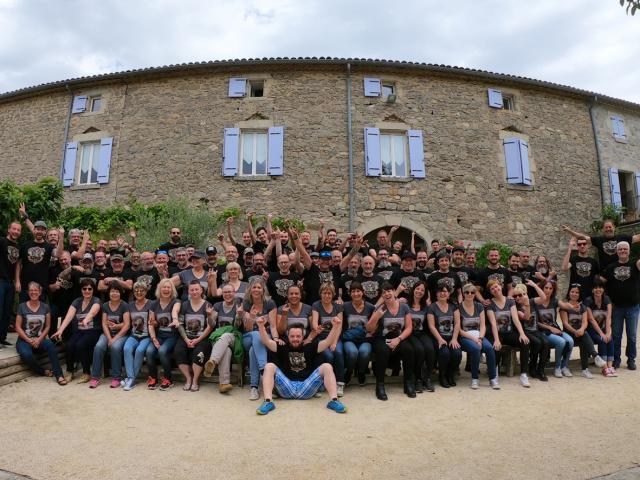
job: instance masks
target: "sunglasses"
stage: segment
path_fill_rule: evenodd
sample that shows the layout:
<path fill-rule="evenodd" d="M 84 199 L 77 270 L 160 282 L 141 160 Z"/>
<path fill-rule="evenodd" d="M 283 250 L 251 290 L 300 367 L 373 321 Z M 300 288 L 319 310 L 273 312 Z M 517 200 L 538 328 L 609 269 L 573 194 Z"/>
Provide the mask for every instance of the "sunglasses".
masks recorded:
<path fill-rule="evenodd" d="M 93 288 L 91 287 L 84 287 L 83 286 L 82 291 L 93 291 Z"/>
<path fill-rule="evenodd" d="M 578 241 L 577 246 L 585 246 L 588 244 L 585 242 L 579 242 Z"/>
<path fill-rule="evenodd" d="M 462 293 L 466 294 L 470 294 L 475 295 L 476 292 L 474 291 L 465 291 Z"/>
<path fill-rule="evenodd" d="M 516 294 L 515 293 L 514 298 L 520 298 L 524 296 L 521 294 Z"/>

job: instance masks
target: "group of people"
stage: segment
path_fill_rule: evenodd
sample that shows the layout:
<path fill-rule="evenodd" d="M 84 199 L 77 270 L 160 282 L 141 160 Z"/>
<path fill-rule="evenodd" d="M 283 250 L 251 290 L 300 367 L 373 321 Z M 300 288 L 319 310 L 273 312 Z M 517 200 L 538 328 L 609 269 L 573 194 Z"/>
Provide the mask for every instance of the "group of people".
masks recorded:
<path fill-rule="evenodd" d="M 557 293 L 557 273 L 542 254 L 532 261 L 528 250 L 511 253 L 506 266 L 501 264 L 499 250 L 488 251 L 486 268 L 477 268 L 475 251 L 459 242 L 446 246 L 433 239 L 430 250 L 417 248 L 414 233 L 408 246 L 393 237 L 398 228 L 380 229 L 370 243 L 354 232 L 341 239 L 335 229 L 319 229 L 317 243 L 312 245 L 310 231 L 272 229 L 270 214 L 265 226 L 254 229 L 251 212 L 239 243 L 234 239 L 234 218 L 227 219 L 227 232 L 218 236 L 223 257 L 212 244 L 202 251 L 183 243 L 180 227 L 171 228 L 169 240 L 153 251 L 136 251 L 134 230 L 128 244 L 123 237 L 93 245 L 88 231 L 71 230 L 66 243 L 64 229 L 49 229 L 43 221 L 32 223 L 23 205 L 18 220 L 11 223 L 0 241 L 0 344 L 5 346 L 16 293 L 20 296 L 13 327 L 18 334 L 16 350 L 37 374 L 52 376 L 62 386 L 74 378 L 96 389 L 108 370 L 111 388 L 133 389 L 146 360 L 148 389 L 166 390 L 174 386 L 172 371 L 174 360 L 185 380 L 184 391 L 198 392 L 202 375 L 209 376 L 218 368 L 220 393 L 231 391 L 231 362 L 249 370 L 251 400 L 259 400 L 261 382 L 264 400 L 256 412 L 266 414 L 275 408 L 274 393 L 284 398 L 311 398 L 324 388 L 330 397 L 327 407 L 339 413 L 347 411 L 340 399 L 350 382 L 365 386 L 367 374 L 374 373 L 376 398 L 386 401 L 385 379 L 389 368 L 396 376 L 401 371 L 406 396 L 435 391 L 435 373 L 442 389 L 458 385 L 463 351 L 467 353 L 465 369 L 471 372 L 471 389 L 480 388 L 480 362 L 484 354 L 490 388 L 499 389 L 498 364 L 506 347 L 520 352 L 520 385 L 530 387 L 530 378 L 548 381 L 545 370 L 554 349 L 553 377 L 572 377 L 568 364 L 574 346 L 579 346 L 582 377 L 593 378 L 588 365 L 592 359 L 605 377 L 615 377 L 621 365 L 621 343 L 625 328 L 627 367 L 635 371 L 640 261 L 630 261 L 630 244 L 640 241 L 640 236 L 616 235 L 614 222 L 605 222 L 602 236 L 591 236 L 564 226 L 569 242 L 561 268 L 570 275 L 566 296 Z M 62 371 L 54 342 L 64 341 L 67 372 Z M 40 367 L 38 352 L 47 352 L 52 369 Z M 34 237 L 19 244 L 23 222 Z M 589 246 L 597 248 L 597 259 L 589 256 Z"/>

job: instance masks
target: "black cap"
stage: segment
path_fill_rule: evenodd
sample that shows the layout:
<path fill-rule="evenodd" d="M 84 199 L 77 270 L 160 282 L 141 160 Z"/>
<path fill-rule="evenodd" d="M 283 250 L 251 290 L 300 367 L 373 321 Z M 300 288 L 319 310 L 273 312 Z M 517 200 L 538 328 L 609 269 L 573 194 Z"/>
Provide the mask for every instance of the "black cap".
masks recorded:
<path fill-rule="evenodd" d="M 452 250 L 452 253 L 458 251 L 464 253 L 466 252 L 465 248 L 461 246 L 457 245 L 459 246 L 454 246 Z"/>
<path fill-rule="evenodd" d="M 191 260 L 193 258 L 197 258 L 204 259 L 205 257 L 205 256 L 204 252 L 197 250 L 190 256 L 189 260 Z"/>
<path fill-rule="evenodd" d="M 412 260 L 416 260 L 416 255 L 413 253 L 409 251 L 405 251 L 402 255 L 401 260 L 405 260 L 409 259 Z"/>
<path fill-rule="evenodd" d="M 213 255 L 217 254 L 217 249 L 215 246 L 211 246 L 211 245 L 207 247 L 205 251 L 206 253 L 206 255 Z"/>

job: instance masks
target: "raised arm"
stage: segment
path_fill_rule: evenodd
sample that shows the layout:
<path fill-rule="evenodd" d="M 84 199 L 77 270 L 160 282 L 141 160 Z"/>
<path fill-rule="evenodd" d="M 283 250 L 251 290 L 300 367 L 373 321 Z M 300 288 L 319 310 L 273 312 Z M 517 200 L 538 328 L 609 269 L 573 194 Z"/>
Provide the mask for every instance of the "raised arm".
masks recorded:
<path fill-rule="evenodd" d="M 325 339 L 320 341 L 317 348 L 318 353 L 322 352 L 337 342 L 341 333 L 342 327 L 342 320 L 341 316 L 335 316 L 332 320 L 332 326 L 331 330 L 329 334 Z"/>
<path fill-rule="evenodd" d="M 566 233 L 570 234 L 572 236 L 578 238 L 582 238 L 586 239 L 590 244 L 591 242 L 591 237 L 588 235 L 584 233 L 574 230 L 567 225 L 562 225 L 562 230 Z"/>
<path fill-rule="evenodd" d="M 254 214 L 253 212 L 249 211 L 246 216 L 247 220 L 247 227 L 250 237 L 252 246 L 256 242 L 257 238 L 256 237 L 255 232 L 252 221 Z"/>
<path fill-rule="evenodd" d="M 415 231 L 412 231 L 411 234 L 410 250 L 414 255 L 416 254 L 415 245 L 415 238 L 416 234 Z"/>
<path fill-rule="evenodd" d="M 356 256 L 363 244 L 364 238 L 356 233 L 356 238 L 355 245 L 351 248 L 349 252 L 341 261 L 340 266 L 340 270 L 344 272 L 347 270 L 349 262 Z"/>
<path fill-rule="evenodd" d="M 26 211 L 25 203 L 21 203 L 19 207 L 19 210 L 20 216 L 22 220 L 25 224 L 31 233 L 34 234 L 34 226 L 29 217 Z"/>
<path fill-rule="evenodd" d="M 236 245 L 236 241 L 233 236 L 232 229 L 232 227 L 234 223 L 234 217 L 229 217 L 226 219 L 226 223 L 227 237 L 229 241 L 232 245 Z"/>
<path fill-rule="evenodd" d="M 302 244 L 298 234 L 297 230 L 290 228 L 289 233 L 290 237 L 294 244 L 296 251 L 300 256 L 300 261 L 305 269 L 309 269 L 312 264 L 312 260 L 309 254 Z"/>
<path fill-rule="evenodd" d="M 571 267 L 570 258 L 572 253 L 576 247 L 576 239 L 572 236 L 568 242 L 568 246 L 562 261 L 561 270 L 567 272 Z"/>
<path fill-rule="evenodd" d="M 58 242 L 56 250 L 56 258 L 60 258 L 64 250 L 64 235 L 65 231 L 63 227 L 59 227 L 58 230 Z"/>
<path fill-rule="evenodd" d="M 277 345 L 276 341 L 270 338 L 269 337 L 266 331 L 265 325 L 266 321 L 265 317 L 261 316 L 256 319 L 256 323 L 258 326 L 258 330 L 260 335 L 260 339 L 267 349 L 273 352 L 277 352 Z"/>

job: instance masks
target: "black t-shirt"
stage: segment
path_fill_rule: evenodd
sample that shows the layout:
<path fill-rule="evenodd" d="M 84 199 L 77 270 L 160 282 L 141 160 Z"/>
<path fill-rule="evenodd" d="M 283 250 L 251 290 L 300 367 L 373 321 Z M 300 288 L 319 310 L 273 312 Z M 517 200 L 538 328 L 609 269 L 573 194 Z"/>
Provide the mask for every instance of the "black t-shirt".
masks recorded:
<path fill-rule="evenodd" d="M 626 235 L 616 235 L 612 237 L 596 236 L 591 236 L 591 242 L 594 247 L 596 247 L 598 254 L 598 258 L 600 270 L 605 270 L 609 265 L 618 261 L 618 259 L 616 247 L 618 242 L 625 241 L 631 244 L 632 242 L 632 236 Z"/>
<path fill-rule="evenodd" d="M 487 283 L 491 280 L 498 280 L 503 286 L 503 295 L 507 295 L 508 291 L 508 285 L 512 283 L 512 276 L 508 269 L 499 266 L 497 269 L 492 269 L 488 267 L 484 267 L 478 274 L 478 281 L 483 291 L 483 295 L 485 299 L 489 299 L 494 298 L 487 288 Z"/>
<path fill-rule="evenodd" d="M 398 269 L 399 268 L 394 268 L 394 267 L 390 265 L 386 267 L 377 267 L 374 269 L 374 273 L 378 275 L 385 281 L 391 281 L 392 278 Z"/>
<path fill-rule="evenodd" d="M 314 341 L 306 345 L 301 345 L 297 348 L 292 348 L 284 337 L 285 345 L 277 345 L 277 352 L 268 351 L 269 360 L 277 365 L 277 366 L 288 379 L 295 381 L 302 381 L 308 378 L 315 369 L 318 345 L 318 340 Z"/>
<path fill-rule="evenodd" d="M 460 281 L 460 285 L 462 286 L 468 283 L 473 283 L 473 277 L 469 268 L 465 266 L 459 267 L 450 266 L 449 271 L 454 273 L 458 275 Z"/>
<path fill-rule="evenodd" d="M 179 248 L 185 247 L 185 244 L 184 244 L 180 242 L 176 244 L 175 244 L 171 242 L 165 242 L 159 246 L 157 250 L 163 250 L 167 252 L 171 263 L 175 263 L 175 251 Z"/>
<path fill-rule="evenodd" d="M 266 250 L 268 245 L 259 240 L 256 240 L 252 247 L 254 251 L 254 253 L 264 253 Z"/>
<path fill-rule="evenodd" d="M 381 295 L 381 287 L 384 280 L 380 275 L 374 274 L 370 277 L 365 276 L 364 272 L 356 277 L 356 281 L 361 283 L 366 301 L 370 302 L 375 304 Z"/>
<path fill-rule="evenodd" d="M 49 293 L 49 297 L 52 303 L 57 307 L 59 314 L 64 315 L 74 299 L 80 296 L 80 288 L 76 289 L 72 279 L 68 280 L 60 279 L 60 288 L 53 293 Z M 49 270 L 49 286 L 58 280 L 58 277 L 62 270 L 59 264 Z"/>
<path fill-rule="evenodd" d="M 603 277 L 607 280 L 606 287 L 606 291 L 614 306 L 629 307 L 636 305 L 640 302 L 640 287 L 639 283 L 640 277 L 639 271 L 635 262 L 629 261 L 623 264 L 616 260 L 606 268 L 603 273 Z"/>
<path fill-rule="evenodd" d="M 22 264 L 21 271 L 21 283 L 26 290 L 28 282 L 34 281 L 40 284 L 45 292 L 48 286 L 49 266 L 52 254 L 54 250 L 53 246 L 45 242 L 38 243 L 32 240 L 27 242 L 20 247 L 20 259 Z"/>
<path fill-rule="evenodd" d="M 321 271 L 317 265 L 312 264 L 309 269 L 305 269 L 303 276 L 305 297 L 304 295 L 305 303 L 311 304 L 320 298 L 319 290 L 322 283 L 329 282 L 333 283 L 337 293 L 338 283 L 341 275 L 341 271 L 339 267 L 330 267 L 328 271 L 325 272 Z"/>
<path fill-rule="evenodd" d="M 610 299 L 607 295 L 603 295 L 602 301 L 598 304 L 593 297 L 587 297 L 583 303 L 587 309 L 591 309 L 592 314 L 595 320 L 602 331 L 606 333 L 606 322 L 608 314 L 608 307 L 611 303 Z M 590 323 L 589 328 L 593 329 Z"/>
<path fill-rule="evenodd" d="M 426 281 L 425 274 L 415 268 L 412 272 L 408 272 L 401 269 L 398 269 L 394 274 L 391 279 L 391 283 L 396 289 L 401 283 L 406 287 L 404 291 L 398 297 L 408 299 L 410 293 L 413 288 L 418 282 L 422 281 Z"/>
<path fill-rule="evenodd" d="M 73 290 L 74 298 L 81 296 L 81 289 L 80 284 L 85 280 L 90 280 L 94 286 L 94 290 L 97 295 L 97 287 L 101 277 L 100 273 L 93 270 L 88 273 L 79 271 L 74 268 L 71 272 L 69 276 L 71 282 L 73 286 Z M 54 267 L 55 269 L 60 268 L 58 267 Z"/>
<path fill-rule="evenodd" d="M 352 276 L 347 273 L 343 273 L 340 278 L 338 282 L 338 292 L 341 292 L 341 299 L 346 302 L 351 300 L 350 291 L 350 286 L 353 281 L 357 280 L 358 275 Z"/>
<path fill-rule="evenodd" d="M 573 255 L 570 259 L 571 266 L 570 269 L 570 279 L 569 284 L 580 284 L 583 295 L 587 295 L 592 292 L 594 279 L 600 272 L 599 264 L 593 257 L 582 257 L 578 255 Z"/>
<path fill-rule="evenodd" d="M 134 284 L 139 281 L 143 282 L 147 286 L 148 290 L 145 298 L 152 299 L 156 299 L 156 290 L 157 286 L 161 279 L 160 274 L 154 266 L 151 270 L 145 271 L 141 269 L 132 274 Z"/>
<path fill-rule="evenodd" d="M 437 290 L 444 285 L 448 286 L 451 292 L 450 301 L 456 300 L 456 293 L 462 286 L 458 273 L 450 271 L 444 273 L 440 271 L 433 272 L 435 273 L 430 274 L 427 280 L 427 284 L 431 301 L 433 302 L 437 301 Z"/>
<path fill-rule="evenodd" d="M 287 301 L 287 292 L 289 287 L 298 283 L 301 277 L 297 272 L 291 271 L 287 275 L 283 275 L 278 271 L 269 272 L 269 276 L 267 282 L 267 288 L 272 299 L 278 307 L 284 305 Z"/>
<path fill-rule="evenodd" d="M 5 237 L 0 237 L 0 280 L 6 280 L 10 283 L 13 283 L 15 278 L 15 267 L 17 262 L 20 257 L 20 251 L 18 245 L 14 242 Z"/>

